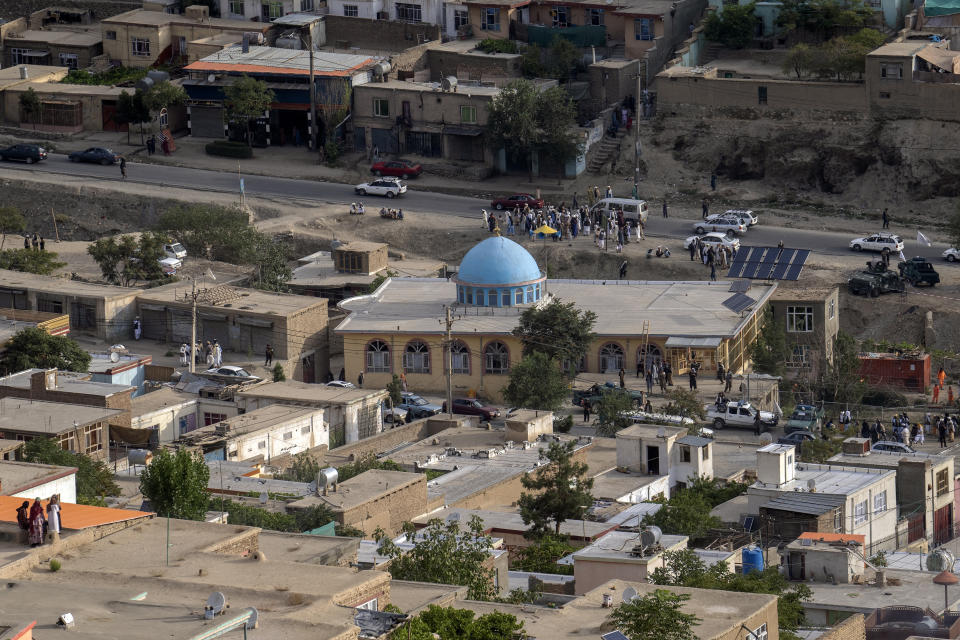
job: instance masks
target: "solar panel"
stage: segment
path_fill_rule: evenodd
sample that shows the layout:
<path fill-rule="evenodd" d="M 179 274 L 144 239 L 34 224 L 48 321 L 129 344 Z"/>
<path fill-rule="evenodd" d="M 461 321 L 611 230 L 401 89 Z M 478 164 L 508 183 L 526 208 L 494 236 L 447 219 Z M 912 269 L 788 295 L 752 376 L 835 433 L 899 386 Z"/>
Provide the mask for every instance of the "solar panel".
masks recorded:
<path fill-rule="evenodd" d="M 732 278 L 740 278 L 745 265 L 744 260 L 738 261 L 735 258 L 731 263 L 730 267 L 728 271 L 727 277 Z"/>
<path fill-rule="evenodd" d="M 739 313 L 755 304 L 755 300 L 741 293 L 737 293 L 722 302 L 723 306 L 729 309 L 735 313 Z"/>
<path fill-rule="evenodd" d="M 746 266 L 750 261 L 750 257 L 754 248 L 756 247 L 745 246 L 741 246 L 732 259 L 730 268 L 728 272 L 728 277 L 735 278 L 740 277 Z"/>
<path fill-rule="evenodd" d="M 744 269 L 742 277 L 749 278 L 756 278 L 758 269 L 760 268 L 762 258 L 764 253 L 769 248 L 763 247 L 753 247 Z"/>
<path fill-rule="evenodd" d="M 751 282 L 748 280 L 739 280 L 732 283 L 728 291 L 734 293 L 745 293 L 750 290 L 751 286 Z"/>
<path fill-rule="evenodd" d="M 756 275 L 756 278 L 761 279 L 766 279 L 770 278 L 772 272 L 775 267 L 781 252 L 778 248 L 769 248 L 762 262 L 758 268 Z"/>
<path fill-rule="evenodd" d="M 774 279 L 782 279 L 790 265 L 797 251 L 794 249 L 788 249 L 784 248 L 777 264 L 770 277 Z"/>
<path fill-rule="evenodd" d="M 614 631 L 601 635 L 601 640 L 630 640 L 622 632 L 618 631 Z"/>
<path fill-rule="evenodd" d="M 806 260 L 809 255 L 810 251 L 805 249 L 797 250 L 797 255 L 795 256 L 791 265 L 783 279 L 786 280 L 792 280 L 794 281 L 798 279 Z"/>

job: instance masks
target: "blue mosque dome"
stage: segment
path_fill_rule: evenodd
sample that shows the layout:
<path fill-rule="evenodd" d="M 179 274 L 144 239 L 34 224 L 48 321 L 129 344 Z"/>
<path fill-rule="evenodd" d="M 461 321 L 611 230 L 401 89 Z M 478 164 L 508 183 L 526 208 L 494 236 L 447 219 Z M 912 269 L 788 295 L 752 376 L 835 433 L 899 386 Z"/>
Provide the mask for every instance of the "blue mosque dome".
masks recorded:
<path fill-rule="evenodd" d="M 461 263 L 457 279 L 461 284 L 504 285 L 530 282 L 541 279 L 541 272 L 535 260 L 529 252 L 517 243 L 504 237 L 496 236 L 485 239 L 468 251 Z"/>
<path fill-rule="evenodd" d="M 495 236 L 484 240 L 469 250 L 462 260 L 456 280 L 458 302 L 472 306 L 507 307 L 537 302 L 545 293 L 545 278 L 531 254 L 518 243 L 500 236 Z"/>

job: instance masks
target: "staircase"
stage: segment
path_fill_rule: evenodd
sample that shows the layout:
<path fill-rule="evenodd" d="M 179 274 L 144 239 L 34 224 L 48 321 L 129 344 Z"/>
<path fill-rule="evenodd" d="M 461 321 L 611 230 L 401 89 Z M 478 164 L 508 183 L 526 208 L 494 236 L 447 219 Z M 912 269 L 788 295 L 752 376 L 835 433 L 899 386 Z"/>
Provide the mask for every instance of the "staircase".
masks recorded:
<path fill-rule="evenodd" d="M 719 43 L 709 43 L 705 48 L 700 62 L 700 66 L 703 66 L 719 57 L 719 51 L 723 49 L 723 45 Z"/>
<path fill-rule="evenodd" d="M 615 162 L 618 157 L 626 134 L 625 129 L 621 127 L 617 132 L 616 137 L 604 136 L 600 143 L 595 146 L 592 151 L 592 155 L 588 162 L 587 171 L 593 174 L 597 174 L 601 173 L 605 166 L 612 161 Z"/>

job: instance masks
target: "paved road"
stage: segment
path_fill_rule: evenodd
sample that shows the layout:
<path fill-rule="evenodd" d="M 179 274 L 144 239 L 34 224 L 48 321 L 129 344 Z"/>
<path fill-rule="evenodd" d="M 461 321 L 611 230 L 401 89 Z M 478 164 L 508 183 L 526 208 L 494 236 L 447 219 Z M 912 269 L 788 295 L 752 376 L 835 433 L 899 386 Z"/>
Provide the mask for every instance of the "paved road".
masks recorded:
<path fill-rule="evenodd" d="M 239 175 L 232 173 L 161 165 L 127 162 L 128 180 L 147 184 L 233 193 L 239 192 Z M 331 204 L 348 204 L 357 199 L 351 185 L 327 182 L 253 175 L 243 175 L 247 195 L 309 200 Z M 741 240 L 745 245 L 775 245 L 782 240 L 789 247 L 810 249 L 827 254 L 850 255 L 849 242 L 851 234 L 815 230 L 785 229 L 763 225 L 762 221 Z M 465 217 L 477 217 L 479 223 L 480 209 L 489 205 L 489 201 L 439 193 L 418 191 L 413 180 L 407 194 L 395 202 L 398 206 L 418 211 L 436 212 Z M 2 168 L 92 177 L 102 179 L 119 179 L 119 167 L 69 163 L 65 155 L 51 153 L 47 161 L 33 165 L 3 163 Z M 652 211 L 647 233 L 654 237 L 684 238 L 692 234 L 694 221 L 677 218 L 661 219 L 658 211 Z M 917 247 L 912 231 L 906 238 L 906 255 L 923 255 L 940 260 L 940 255 L 947 245 L 935 243 L 933 247 Z M 373 212 L 388 200 L 368 195 L 364 201 Z"/>

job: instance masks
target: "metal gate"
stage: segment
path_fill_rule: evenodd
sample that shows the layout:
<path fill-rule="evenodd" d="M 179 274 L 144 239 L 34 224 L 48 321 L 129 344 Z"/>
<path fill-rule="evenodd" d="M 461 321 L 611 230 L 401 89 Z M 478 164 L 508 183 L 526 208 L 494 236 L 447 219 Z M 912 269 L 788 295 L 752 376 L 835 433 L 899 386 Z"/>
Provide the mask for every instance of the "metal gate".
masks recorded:
<path fill-rule="evenodd" d="M 442 137 L 440 133 L 418 132 L 406 131 L 405 144 L 407 153 L 429 157 L 442 157 Z"/>
<path fill-rule="evenodd" d="M 96 327 L 96 308 L 92 305 L 80 303 L 71 303 L 70 316 L 70 324 L 73 329 L 91 329 Z"/>
<path fill-rule="evenodd" d="M 212 343 L 216 340 L 224 351 L 230 348 L 229 328 L 225 316 L 219 315 L 212 317 L 203 313 L 198 313 L 201 325 L 198 329 L 198 333 L 204 343 L 208 341 Z"/>
<path fill-rule="evenodd" d="M 396 133 L 391 129 L 383 129 L 371 128 L 371 133 L 372 143 L 378 150 L 380 154 L 389 153 L 398 153 L 399 149 L 398 139 Z"/>
<path fill-rule="evenodd" d="M 191 339 L 192 325 L 192 319 L 190 313 L 180 312 L 175 312 L 170 314 L 171 328 L 171 334 L 173 341 L 189 344 Z"/>
<path fill-rule="evenodd" d="M 165 309 L 154 309 L 141 306 L 141 325 L 144 338 L 162 341 L 166 341 L 167 337 L 167 329 L 166 325 L 167 315 Z"/>
<path fill-rule="evenodd" d="M 0 308 L 25 310 L 29 308 L 28 301 L 25 291 L 21 290 L 5 289 L 0 289 Z"/>
<path fill-rule="evenodd" d="M 191 136 L 198 137 L 223 138 L 224 134 L 223 111 L 221 107 L 201 106 L 190 106 L 189 125 Z"/>

